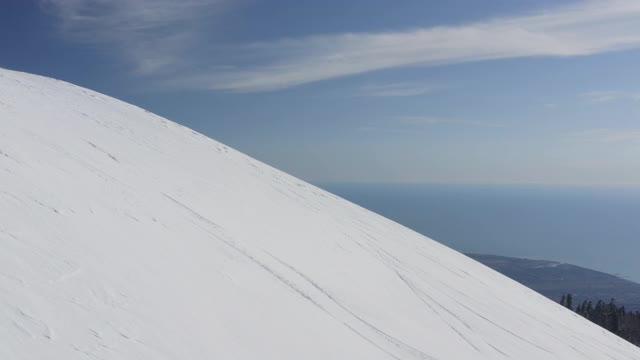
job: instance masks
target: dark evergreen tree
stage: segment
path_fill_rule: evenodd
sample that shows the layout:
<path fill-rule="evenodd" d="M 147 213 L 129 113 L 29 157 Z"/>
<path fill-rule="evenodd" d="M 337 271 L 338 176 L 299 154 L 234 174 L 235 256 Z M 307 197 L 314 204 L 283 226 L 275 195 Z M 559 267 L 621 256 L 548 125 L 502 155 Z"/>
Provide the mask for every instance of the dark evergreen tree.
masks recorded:
<path fill-rule="evenodd" d="M 566 306 L 569 310 L 573 310 L 573 297 L 571 293 L 568 293 L 566 297 Z"/>
<path fill-rule="evenodd" d="M 628 312 L 624 306 L 617 307 L 615 299 L 611 299 L 608 304 L 599 299 L 594 305 L 591 300 L 584 301 L 575 308 L 576 313 L 632 343 L 640 346 L 640 311 Z M 562 295 L 560 303 L 571 310 L 573 299 L 572 294 Z"/>

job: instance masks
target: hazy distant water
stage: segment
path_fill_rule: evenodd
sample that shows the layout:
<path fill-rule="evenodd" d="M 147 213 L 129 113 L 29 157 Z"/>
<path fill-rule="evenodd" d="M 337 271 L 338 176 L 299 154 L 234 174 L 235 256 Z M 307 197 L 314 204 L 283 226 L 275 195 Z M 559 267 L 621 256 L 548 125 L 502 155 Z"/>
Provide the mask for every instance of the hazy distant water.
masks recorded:
<path fill-rule="evenodd" d="M 571 263 L 619 275 L 640 282 L 640 189 L 631 189 L 512 186 L 351 184 L 320 184 L 323 188 L 360 205 L 394 220 L 459 251 L 554 260 Z"/>

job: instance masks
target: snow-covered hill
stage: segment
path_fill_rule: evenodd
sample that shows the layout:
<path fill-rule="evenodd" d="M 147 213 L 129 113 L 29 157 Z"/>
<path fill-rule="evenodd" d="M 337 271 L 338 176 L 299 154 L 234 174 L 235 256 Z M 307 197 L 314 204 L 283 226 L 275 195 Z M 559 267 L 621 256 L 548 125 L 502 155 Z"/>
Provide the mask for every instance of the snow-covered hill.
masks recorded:
<path fill-rule="evenodd" d="M 0 69 L 0 359 L 28 360 L 115 359 L 193 360 L 216 359 L 325 359 L 365 360 L 386 359 L 563 359 L 640 359 L 640 350 L 528 289 L 462 255 L 397 224 L 259 162 L 191 130 L 130 105 L 68 83 Z"/>

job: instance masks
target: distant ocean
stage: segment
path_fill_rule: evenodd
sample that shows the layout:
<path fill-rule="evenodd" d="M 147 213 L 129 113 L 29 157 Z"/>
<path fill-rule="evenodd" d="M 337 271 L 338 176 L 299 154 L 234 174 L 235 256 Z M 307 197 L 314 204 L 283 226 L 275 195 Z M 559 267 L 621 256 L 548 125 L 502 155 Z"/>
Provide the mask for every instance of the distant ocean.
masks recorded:
<path fill-rule="evenodd" d="M 441 185 L 423 184 L 419 185 L 377 184 L 319 184 L 325 189 L 393 220 L 459 251 L 561 261 L 618 275 L 640 283 L 640 189 L 624 188 L 559 187 L 545 186 Z"/>

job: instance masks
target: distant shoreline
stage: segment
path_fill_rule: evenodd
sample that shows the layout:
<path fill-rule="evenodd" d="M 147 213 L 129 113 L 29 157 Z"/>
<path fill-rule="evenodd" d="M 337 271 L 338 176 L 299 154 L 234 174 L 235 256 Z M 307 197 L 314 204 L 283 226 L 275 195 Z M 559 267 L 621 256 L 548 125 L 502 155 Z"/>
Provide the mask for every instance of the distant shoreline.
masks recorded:
<path fill-rule="evenodd" d="M 634 215 L 640 213 L 640 187 L 569 186 L 561 185 L 525 185 L 405 183 L 323 183 L 320 187 L 391 219 L 461 252 L 497 254 L 508 256 L 565 262 L 608 273 L 613 273 L 630 280 L 640 281 L 640 266 L 634 254 L 640 253 L 640 224 Z"/>

